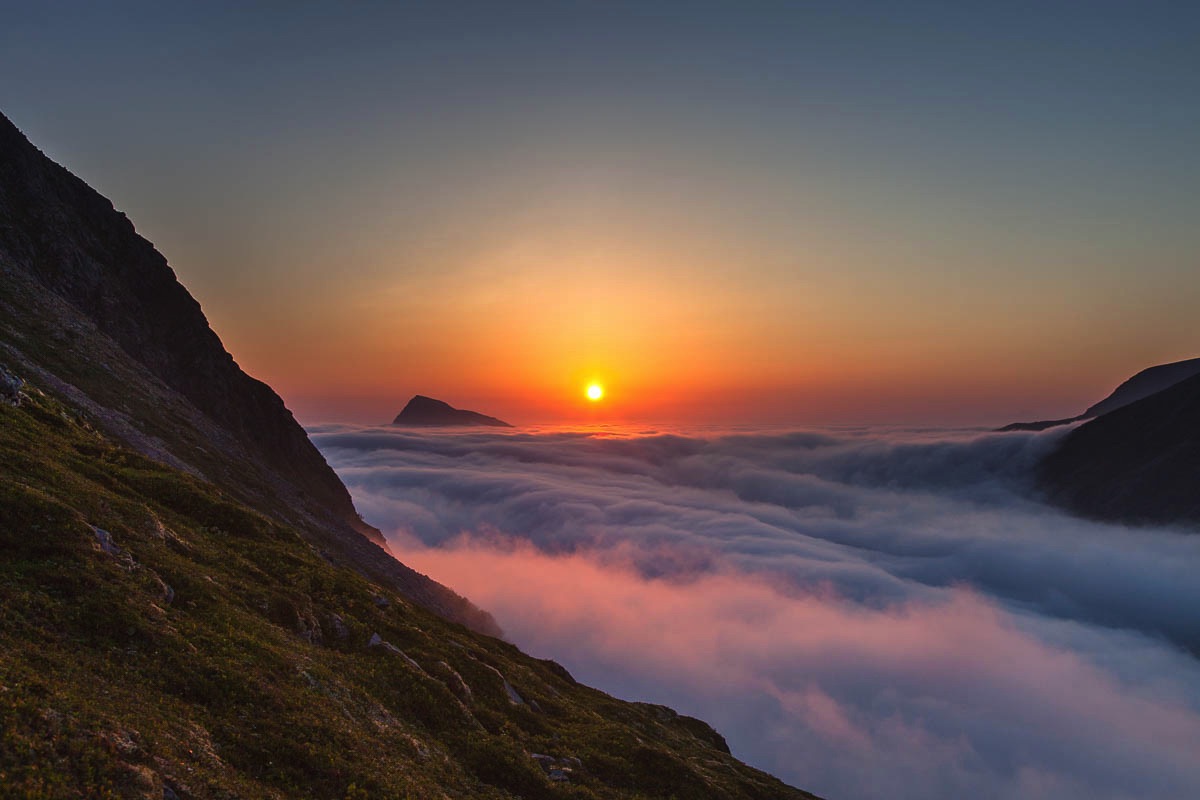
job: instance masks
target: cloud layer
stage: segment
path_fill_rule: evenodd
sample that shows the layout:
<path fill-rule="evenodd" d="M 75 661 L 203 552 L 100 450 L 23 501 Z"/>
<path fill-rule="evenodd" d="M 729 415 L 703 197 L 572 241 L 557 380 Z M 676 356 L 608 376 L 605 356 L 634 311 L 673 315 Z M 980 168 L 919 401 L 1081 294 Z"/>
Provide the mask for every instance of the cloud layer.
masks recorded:
<path fill-rule="evenodd" d="M 836 798 L 1181 797 L 1200 793 L 1200 612 L 1200 537 L 1163 530 L 1133 530 L 1071 519 L 1034 501 L 1026 483 L 1029 467 L 1058 434 L 977 434 L 873 429 L 767 434 L 597 436 L 561 431 L 525 433 L 429 433 L 327 426 L 314 430 L 314 439 L 348 484 L 364 517 L 384 528 L 402 559 L 492 610 L 515 642 L 537 655 L 558 659 L 584 680 L 621 696 L 666 703 L 710 721 L 727 736 L 736 754 L 802 787 Z"/>

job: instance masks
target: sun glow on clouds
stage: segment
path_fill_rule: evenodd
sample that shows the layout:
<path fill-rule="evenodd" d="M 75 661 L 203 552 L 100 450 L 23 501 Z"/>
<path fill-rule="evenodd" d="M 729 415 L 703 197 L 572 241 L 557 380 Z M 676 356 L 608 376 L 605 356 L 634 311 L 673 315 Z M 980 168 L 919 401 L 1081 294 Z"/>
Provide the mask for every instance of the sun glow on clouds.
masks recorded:
<path fill-rule="evenodd" d="M 715 724 L 738 755 L 802 787 L 833 797 L 962 798 L 1174 798 L 1198 794 L 1200 774 L 1200 662 L 1184 651 L 1200 652 L 1200 538 L 1075 521 L 1024 498 L 1023 476 L 1053 435 L 958 436 L 879 432 L 720 436 L 628 435 L 601 438 L 566 432 L 430 436 L 378 429 L 326 428 L 314 438 L 348 484 L 366 518 L 385 526 L 402 560 L 461 591 L 494 613 L 513 641 L 536 655 L 558 659 L 584 681 L 624 697 L 667 703 Z"/>
<path fill-rule="evenodd" d="M 1054 759 L 1072 751 L 1106 752 L 1105 781 L 1156 764 L 1178 774 L 1200 744 L 1200 719 L 1186 705 L 1134 692 L 1088 660 L 1028 636 L 1003 611 L 967 589 L 954 589 L 937 601 L 868 609 L 825 591 L 795 597 L 760 578 L 735 572 L 702 576 L 687 581 L 647 580 L 631 567 L 600 563 L 589 555 L 549 556 L 523 544 L 509 547 L 464 538 L 445 549 L 409 548 L 399 558 L 467 593 L 502 620 L 510 636 L 528 650 L 565 660 L 580 678 L 610 689 L 621 686 L 635 698 L 678 703 L 712 721 L 732 740 L 735 752 L 801 786 L 849 797 L 1071 796 L 1061 792 L 1075 782 L 1057 773 Z M 1007 775 L 974 749 L 1004 730 L 1021 731 L 1022 744 L 1003 743 L 1022 764 L 1018 774 Z M 1145 785 L 1110 786 L 1111 796 L 1134 796 Z M 1037 785 L 1054 787 L 1048 794 L 1035 791 Z"/>

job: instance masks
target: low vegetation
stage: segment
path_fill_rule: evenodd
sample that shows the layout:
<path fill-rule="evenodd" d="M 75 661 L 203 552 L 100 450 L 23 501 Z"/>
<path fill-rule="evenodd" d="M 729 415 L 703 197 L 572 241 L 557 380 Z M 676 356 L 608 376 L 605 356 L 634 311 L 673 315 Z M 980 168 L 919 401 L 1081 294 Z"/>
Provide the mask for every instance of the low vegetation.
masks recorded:
<path fill-rule="evenodd" d="M 5 798 L 83 798 L 779 798 L 808 796 L 736 761 L 709 727 L 660 707 L 624 702 L 578 684 L 560 665 L 528 657 L 509 644 L 445 621 L 329 560 L 285 523 L 251 509 L 209 483 L 137 454 L 102 435 L 82 413 L 26 384 L 18 405 L 0 401 L 0 783 Z"/>

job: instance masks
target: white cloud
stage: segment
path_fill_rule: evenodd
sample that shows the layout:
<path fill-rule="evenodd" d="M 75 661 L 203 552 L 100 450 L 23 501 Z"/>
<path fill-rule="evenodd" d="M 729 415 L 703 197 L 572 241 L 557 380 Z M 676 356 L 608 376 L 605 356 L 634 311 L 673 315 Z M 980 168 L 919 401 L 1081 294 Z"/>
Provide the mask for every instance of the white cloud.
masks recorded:
<path fill-rule="evenodd" d="M 1182 650 L 1200 651 L 1200 538 L 1162 530 L 1133 530 L 1072 519 L 1031 499 L 1028 469 L 1058 434 L 959 434 L 872 430 L 765 435 L 592 437 L 564 432 L 421 434 L 392 429 L 324 427 L 313 438 L 346 481 L 366 519 L 384 528 L 403 558 L 491 610 L 516 643 L 536 654 L 558 659 L 587 681 L 623 696 L 670 704 L 715 723 L 739 755 L 797 785 L 834 797 L 1178 797 L 1200 794 L 1200 662 Z"/>

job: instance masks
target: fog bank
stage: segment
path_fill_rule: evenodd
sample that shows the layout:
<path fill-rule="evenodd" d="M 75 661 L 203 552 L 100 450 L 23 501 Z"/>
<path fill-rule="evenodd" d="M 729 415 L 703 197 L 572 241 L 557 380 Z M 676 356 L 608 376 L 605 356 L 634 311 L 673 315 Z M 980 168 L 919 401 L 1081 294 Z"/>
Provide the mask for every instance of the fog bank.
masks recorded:
<path fill-rule="evenodd" d="M 402 559 L 492 611 L 511 638 L 529 652 L 561 661 L 581 679 L 623 697 L 666 703 L 710 721 L 727 736 L 735 754 L 804 788 L 833 797 L 1182 797 L 1200 792 L 1200 663 L 1186 651 L 1200 649 L 1200 538 L 1168 530 L 1131 529 L 1076 520 L 1037 503 L 1026 483 L 1030 467 L 1059 433 L 988 434 L 873 429 L 724 435 L 639 434 L 600 437 L 577 432 L 453 433 L 325 426 L 313 438 L 349 486 L 364 517 L 383 528 Z"/>

